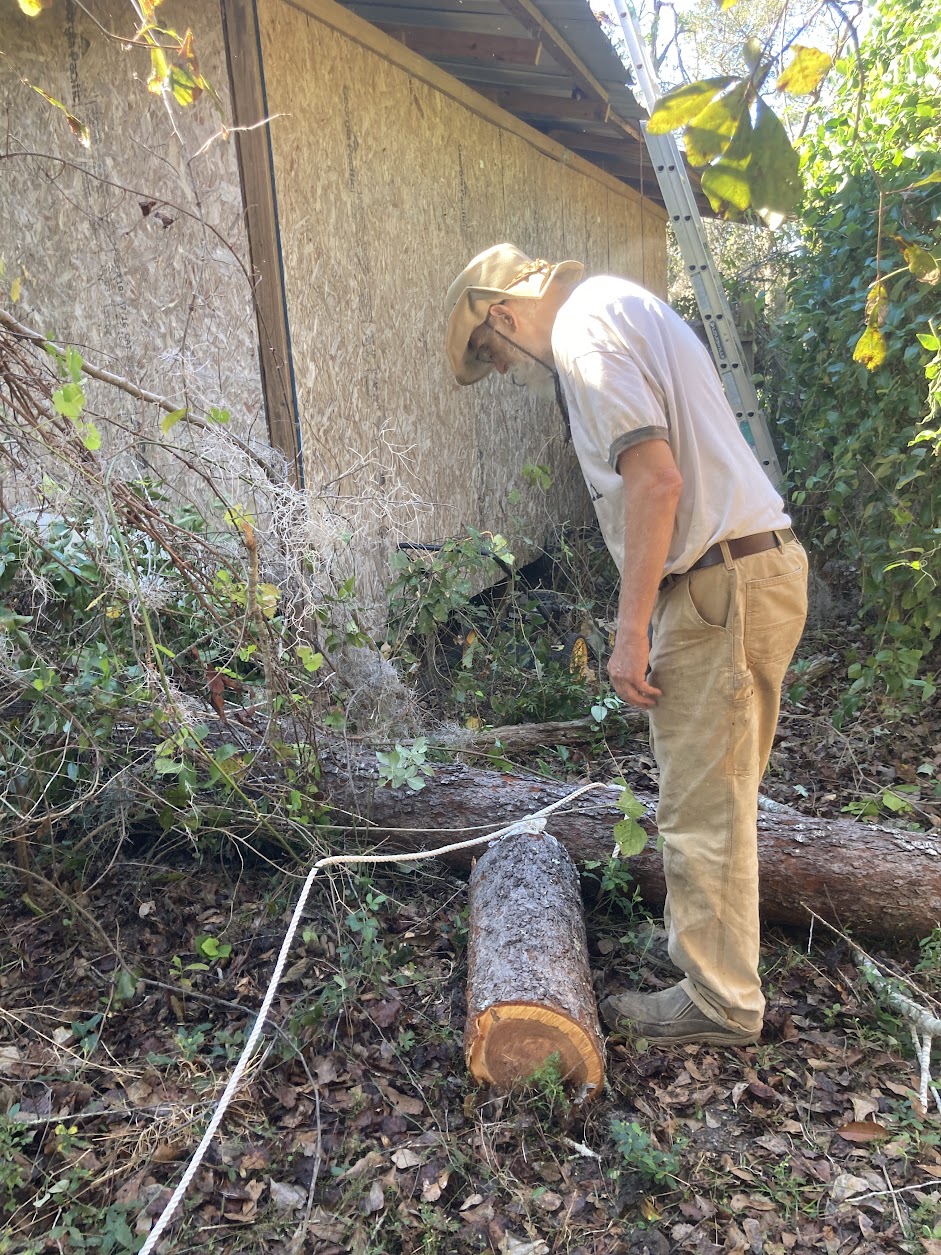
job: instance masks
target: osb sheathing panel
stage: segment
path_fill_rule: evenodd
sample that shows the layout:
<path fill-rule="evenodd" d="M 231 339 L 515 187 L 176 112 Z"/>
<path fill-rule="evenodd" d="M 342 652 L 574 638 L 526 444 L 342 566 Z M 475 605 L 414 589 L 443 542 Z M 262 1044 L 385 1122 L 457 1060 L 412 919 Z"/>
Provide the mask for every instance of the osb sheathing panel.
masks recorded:
<path fill-rule="evenodd" d="M 150 65 L 146 52 L 125 49 L 103 31 L 133 34 L 135 17 L 126 0 L 95 0 L 84 7 L 60 0 L 35 19 L 26 18 L 16 4 L 4 3 L 0 20 L 4 55 L 0 59 L 0 100 L 5 132 L 0 170 L 0 252 L 6 264 L 6 290 L 20 274 L 21 294 L 12 311 L 18 319 L 64 344 L 76 345 L 86 359 L 165 397 L 230 410 L 232 427 L 241 436 L 267 440 L 257 361 L 257 337 L 248 281 L 238 173 L 233 141 L 215 140 L 221 121 L 206 97 L 188 110 L 174 109 L 173 124 L 162 101 L 145 89 Z M 159 411 L 105 385 L 88 385 L 90 408 L 127 426 L 131 434 L 102 426 L 106 449 L 130 453 L 125 467 L 170 472 L 170 460 L 160 450 Z M 218 91 L 229 116 L 225 54 L 218 5 L 211 3 L 168 3 L 160 9 L 160 22 L 180 30 L 192 25 L 202 69 Z M 92 142 L 86 151 L 70 133 L 63 114 L 22 83 L 24 77 L 61 101 L 90 128 Z M 186 442 L 183 423 L 173 430 L 172 440 Z"/>
<path fill-rule="evenodd" d="M 438 540 L 470 526 L 544 537 L 552 522 L 590 517 L 590 504 L 555 409 L 496 378 L 467 389 L 455 385 L 443 354 L 444 293 L 470 255 L 507 238 L 537 257 L 585 259 L 591 272 L 614 271 L 645 280 L 645 251 L 665 252 L 663 217 L 653 214 L 646 242 L 641 203 L 541 152 L 513 129 L 500 126 L 370 47 L 284 0 L 259 0 L 268 108 L 273 116 L 272 139 L 287 296 L 308 486 L 337 494 L 337 508 L 346 514 L 373 571 L 399 538 Z M 549 495 L 527 483 L 521 472 L 528 463 L 548 466 L 554 479 Z M 391 509 L 380 510 L 377 496 L 397 495 Z"/>

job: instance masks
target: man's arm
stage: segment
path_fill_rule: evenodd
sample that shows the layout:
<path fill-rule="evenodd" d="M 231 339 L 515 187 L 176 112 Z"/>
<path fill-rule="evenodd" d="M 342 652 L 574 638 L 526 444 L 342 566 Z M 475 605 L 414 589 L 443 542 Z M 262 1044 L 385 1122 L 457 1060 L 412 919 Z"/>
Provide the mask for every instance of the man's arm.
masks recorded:
<path fill-rule="evenodd" d="M 646 681 L 649 653 L 648 627 L 671 540 L 682 481 L 668 441 L 653 437 L 624 450 L 618 458 L 617 468 L 624 485 L 624 567 L 621 576 L 617 634 L 614 648 L 607 667 L 614 689 L 628 704 L 644 708 L 651 707 L 662 693 Z"/>

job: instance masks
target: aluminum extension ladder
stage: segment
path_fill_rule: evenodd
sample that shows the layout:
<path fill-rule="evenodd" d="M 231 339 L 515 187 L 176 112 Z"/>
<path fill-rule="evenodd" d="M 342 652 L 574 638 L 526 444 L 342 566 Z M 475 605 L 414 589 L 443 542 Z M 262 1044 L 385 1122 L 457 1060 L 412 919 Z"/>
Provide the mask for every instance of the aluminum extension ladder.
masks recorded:
<path fill-rule="evenodd" d="M 673 135 L 651 135 L 642 123 L 647 147 L 707 333 L 711 350 L 727 397 L 745 437 L 772 483 L 780 490 L 783 477 L 766 419 L 745 362 L 740 338 L 709 247 L 683 158 Z M 638 85 L 642 91 L 648 111 L 652 112 L 660 96 L 653 65 L 629 0 L 612 0 L 628 50 Z"/>

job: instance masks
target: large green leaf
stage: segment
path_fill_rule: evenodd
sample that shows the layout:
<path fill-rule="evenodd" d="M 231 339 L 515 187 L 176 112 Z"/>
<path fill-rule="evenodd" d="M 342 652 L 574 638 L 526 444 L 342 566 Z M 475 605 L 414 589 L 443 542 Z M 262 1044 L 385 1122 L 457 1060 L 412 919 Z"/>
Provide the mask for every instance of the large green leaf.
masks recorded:
<path fill-rule="evenodd" d="M 750 177 L 753 208 L 769 227 L 779 225 L 781 219 L 794 210 L 802 196 L 802 185 L 799 170 L 800 161 L 779 118 L 760 98 L 757 103 L 756 121 L 753 133 Z"/>
<path fill-rule="evenodd" d="M 707 195 L 714 210 L 725 218 L 736 218 L 749 208 L 752 202 L 749 170 L 752 154 L 753 132 L 749 113 L 744 110 L 731 143 L 723 155 L 703 170 L 701 178 L 702 191 Z"/>
<path fill-rule="evenodd" d="M 744 80 L 704 109 L 684 132 L 684 140 L 688 161 L 695 166 L 705 165 L 725 152 L 736 133 L 742 114 L 747 110 L 750 84 Z"/>
<path fill-rule="evenodd" d="M 690 122 L 704 110 L 718 93 L 726 89 L 735 79 L 730 76 L 722 76 L 682 85 L 666 94 L 658 101 L 647 125 L 648 132 L 656 135 L 665 134 Z"/>
<path fill-rule="evenodd" d="M 776 83 L 776 90 L 793 95 L 814 94 L 834 63 L 830 55 L 812 47 L 794 44 L 794 58 L 778 77 Z"/>

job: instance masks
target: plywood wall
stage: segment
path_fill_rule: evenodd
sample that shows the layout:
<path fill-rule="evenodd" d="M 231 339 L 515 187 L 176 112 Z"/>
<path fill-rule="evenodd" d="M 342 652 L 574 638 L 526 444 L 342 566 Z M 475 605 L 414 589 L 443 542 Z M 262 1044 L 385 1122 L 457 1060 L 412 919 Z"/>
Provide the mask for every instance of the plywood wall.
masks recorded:
<path fill-rule="evenodd" d="M 5 263 L 4 302 L 18 320 L 65 344 L 77 346 L 86 359 L 155 393 L 199 406 L 228 409 L 233 429 L 243 438 L 266 441 L 239 178 L 233 140 L 220 137 L 220 118 L 207 98 L 170 116 L 163 101 L 146 90 L 150 66 L 148 53 L 125 48 L 106 32 L 133 35 L 136 18 L 128 0 L 57 1 L 37 18 L 27 18 L 13 2 L 0 6 L 0 109 L 5 123 L 0 159 L 0 255 Z M 160 412 L 112 389 L 90 385 L 91 408 L 118 425 L 104 429 L 109 448 L 142 474 L 170 472 L 174 461 L 161 451 Z M 182 31 L 192 25 L 202 69 L 219 92 L 225 115 L 230 116 L 221 16 L 218 4 L 168 2 L 160 8 L 161 21 Z M 80 146 L 60 113 L 21 81 L 26 78 L 63 103 L 90 128 L 90 148 Z M 173 442 L 185 441 L 185 424 L 174 429 Z"/>
<path fill-rule="evenodd" d="M 508 238 L 536 257 L 582 259 L 591 272 L 612 271 L 633 277 L 665 295 L 665 215 L 632 192 L 548 144 L 535 145 L 520 124 L 502 126 L 459 98 L 469 92 L 441 90 L 441 74 L 425 74 L 418 59 L 329 0 L 258 0 L 284 265 L 307 485 L 334 495 L 371 570 L 381 569 L 385 554 L 402 538 L 436 541 L 472 526 L 540 540 L 554 523 L 591 515 L 581 478 L 553 407 L 541 405 L 502 380 L 462 389 L 454 383 L 443 353 L 444 297 L 451 280 L 475 252 Z M 525 481 L 526 464 L 548 465 L 554 482 L 548 495 Z"/>

